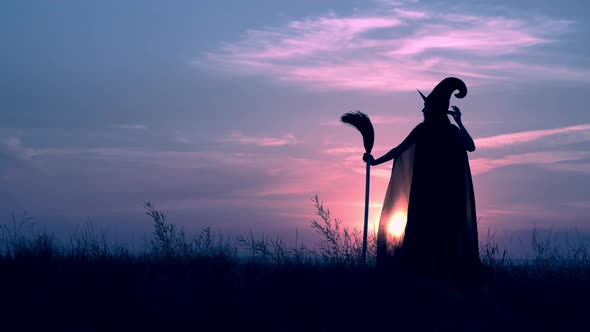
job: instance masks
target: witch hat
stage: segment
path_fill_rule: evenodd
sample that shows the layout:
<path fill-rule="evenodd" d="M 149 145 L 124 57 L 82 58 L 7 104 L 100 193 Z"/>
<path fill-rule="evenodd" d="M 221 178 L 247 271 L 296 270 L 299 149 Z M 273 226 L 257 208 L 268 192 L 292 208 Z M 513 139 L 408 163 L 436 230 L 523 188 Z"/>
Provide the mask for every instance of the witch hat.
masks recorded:
<path fill-rule="evenodd" d="M 459 90 L 459 92 L 455 94 L 455 97 L 460 98 L 464 98 L 467 93 L 467 88 L 465 84 L 462 80 L 455 77 L 447 77 L 437 84 L 430 94 L 426 97 L 419 89 L 418 91 L 420 95 L 424 101 L 425 105 L 432 107 L 446 110 L 449 108 L 451 95 L 455 90 Z"/>

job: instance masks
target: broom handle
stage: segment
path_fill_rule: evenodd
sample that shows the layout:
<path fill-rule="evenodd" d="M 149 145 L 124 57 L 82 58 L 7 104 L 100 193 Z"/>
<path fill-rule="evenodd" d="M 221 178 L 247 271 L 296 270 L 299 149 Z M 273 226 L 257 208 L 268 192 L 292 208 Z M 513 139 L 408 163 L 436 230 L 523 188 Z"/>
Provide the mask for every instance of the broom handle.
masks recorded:
<path fill-rule="evenodd" d="M 369 206 L 369 199 L 370 177 L 370 162 L 371 161 L 367 160 L 366 169 L 366 185 L 365 200 L 364 223 L 363 241 L 362 254 L 362 261 L 364 265 L 366 263 L 367 245 L 368 220 Z"/>

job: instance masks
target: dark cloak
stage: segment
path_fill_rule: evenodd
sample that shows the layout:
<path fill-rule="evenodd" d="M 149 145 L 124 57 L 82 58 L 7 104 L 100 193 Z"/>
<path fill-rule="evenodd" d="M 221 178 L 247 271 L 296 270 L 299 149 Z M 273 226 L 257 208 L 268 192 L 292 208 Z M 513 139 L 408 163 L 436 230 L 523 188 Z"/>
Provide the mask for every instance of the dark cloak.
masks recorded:
<path fill-rule="evenodd" d="M 379 225 L 377 248 L 377 264 L 382 265 L 394 262 L 398 262 L 407 267 L 422 271 L 454 273 L 464 271 L 471 271 L 480 265 L 479 257 L 475 203 L 473 186 L 467 153 L 462 140 L 459 128 L 447 121 L 435 123 L 423 122 L 417 126 L 400 146 L 409 146 L 395 158 L 389 185 L 386 193 Z"/>

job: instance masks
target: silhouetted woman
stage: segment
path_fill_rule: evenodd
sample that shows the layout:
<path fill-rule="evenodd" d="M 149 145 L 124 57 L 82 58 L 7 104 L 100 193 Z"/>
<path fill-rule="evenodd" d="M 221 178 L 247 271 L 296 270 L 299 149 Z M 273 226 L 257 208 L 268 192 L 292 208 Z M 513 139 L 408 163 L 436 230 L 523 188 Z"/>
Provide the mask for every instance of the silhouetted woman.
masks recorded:
<path fill-rule="evenodd" d="M 453 112 L 448 110 L 451 94 L 457 89 L 456 98 L 466 97 L 467 91 L 465 83 L 458 78 L 450 77 L 440 82 L 426 98 L 419 90 L 424 102 L 423 114 L 425 120 L 416 126 L 401 144 L 376 160 L 365 153 L 363 160 L 370 159 L 372 165 L 377 165 L 395 159 L 390 181 L 384 202 L 378 233 L 377 264 L 383 266 L 395 261 L 406 267 L 427 273 L 458 274 L 464 275 L 477 272 L 480 266 L 473 186 L 467 153 L 475 150 L 474 142 L 462 123 L 460 109 L 452 105 Z M 452 115 L 458 126 L 451 124 L 448 114 Z"/>

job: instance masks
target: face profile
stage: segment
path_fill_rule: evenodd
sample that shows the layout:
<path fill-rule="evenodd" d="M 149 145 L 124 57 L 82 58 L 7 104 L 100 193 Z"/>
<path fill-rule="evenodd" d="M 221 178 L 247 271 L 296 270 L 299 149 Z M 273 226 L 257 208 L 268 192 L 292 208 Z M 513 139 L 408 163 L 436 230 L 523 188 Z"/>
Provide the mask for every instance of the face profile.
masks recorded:
<path fill-rule="evenodd" d="M 446 109 L 442 109 L 444 108 L 438 107 L 430 106 L 425 103 L 421 111 L 423 115 L 424 119 L 424 121 L 428 121 L 429 122 L 437 120 L 447 121 L 448 123 L 448 118 L 446 115 L 451 113 Z"/>

